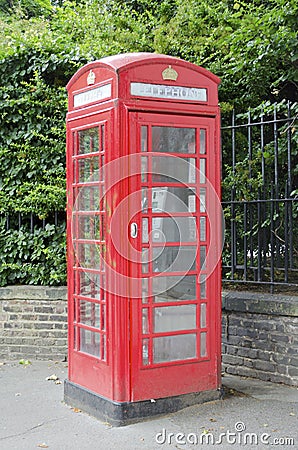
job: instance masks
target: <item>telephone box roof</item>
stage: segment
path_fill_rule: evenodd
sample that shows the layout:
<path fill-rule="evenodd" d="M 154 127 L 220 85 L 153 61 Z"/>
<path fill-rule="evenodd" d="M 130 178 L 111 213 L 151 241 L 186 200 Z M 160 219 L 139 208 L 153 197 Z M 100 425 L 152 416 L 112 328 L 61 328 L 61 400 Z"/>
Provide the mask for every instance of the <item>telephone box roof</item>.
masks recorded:
<path fill-rule="evenodd" d="M 207 77 L 217 84 L 219 84 L 220 80 L 217 76 L 200 66 L 172 56 L 154 53 L 144 52 L 138 52 L 134 53 L 125 53 L 106 57 L 91 62 L 85 65 L 76 72 L 67 84 L 67 89 L 69 89 L 76 80 L 84 73 L 96 67 L 105 67 L 115 72 L 119 72 L 141 65 L 159 63 L 163 62 L 170 65 L 173 64 L 191 69 Z"/>

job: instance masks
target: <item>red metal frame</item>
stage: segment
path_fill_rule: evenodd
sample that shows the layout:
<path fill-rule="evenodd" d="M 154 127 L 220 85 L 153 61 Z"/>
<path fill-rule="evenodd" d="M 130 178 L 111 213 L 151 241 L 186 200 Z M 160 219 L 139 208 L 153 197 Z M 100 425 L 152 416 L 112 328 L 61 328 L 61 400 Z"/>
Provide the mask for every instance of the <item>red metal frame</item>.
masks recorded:
<path fill-rule="evenodd" d="M 208 279 L 206 289 L 207 295 L 202 298 L 199 292 L 199 283 L 197 283 L 197 295 L 195 299 L 158 303 L 154 302 L 151 294 L 146 304 L 142 303 L 140 299 L 132 302 L 131 318 L 132 322 L 132 349 L 131 356 L 132 364 L 131 399 L 135 401 L 148 398 L 148 384 L 150 388 L 150 393 L 153 398 L 165 397 L 217 388 L 218 355 L 214 349 L 218 349 L 218 331 L 214 326 L 218 321 L 218 283 L 216 283 L 219 273 L 218 267 Z M 190 116 L 168 115 L 159 115 L 147 113 L 130 113 L 136 116 L 135 119 L 130 119 L 132 137 L 137 135 L 137 142 L 140 143 L 140 126 L 147 126 L 149 138 L 147 152 L 141 152 L 140 146 L 137 150 L 141 155 L 150 161 L 153 157 L 166 156 L 162 153 L 152 152 L 152 143 L 150 137 L 150 130 L 152 126 L 169 126 L 195 128 L 198 143 L 198 134 L 201 129 L 207 130 L 206 152 L 202 155 L 198 152 L 193 154 L 187 153 L 178 154 L 182 158 L 195 158 L 199 170 L 199 160 L 205 159 L 207 169 L 208 163 L 215 160 L 215 119 Z M 197 334 L 197 348 L 200 348 L 199 340 L 201 333 L 207 333 L 207 350 L 204 356 L 199 354 L 193 359 L 172 361 L 159 363 L 152 363 L 152 343 L 154 338 L 178 335 Z M 193 330 L 153 333 L 153 309 L 171 306 L 196 305 L 196 326 Z M 206 238 L 202 244 L 208 249 L 210 241 L 210 225 L 208 221 L 206 212 L 200 212 L 199 199 L 197 195 L 196 202 L 196 212 L 190 215 L 197 219 L 197 237 L 200 233 L 199 222 L 200 217 L 206 217 Z M 169 213 L 152 213 L 151 195 L 148 195 L 148 209 L 146 214 L 139 214 L 139 229 L 141 229 L 141 221 L 145 216 L 150 224 L 150 218 L 157 217 L 167 217 Z M 142 186 L 146 186 L 149 192 L 155 187 L 169 186 L 167 182 L 153 182 L 150 173 L 147 181 L 142 184 L 140 175 L 135 189 L 139 190 Z M 148 278 L 149 290 L 152 294 L 152 278 L 155 274 L 152 270 L 152 263 L 149 263 L 149 269 L 146 274 L 142 274 L 141 262 L 139 262 L 137 271 L 139 278 Z M 142 339 L 149 340 L 149 363 L 144 365 L 142 361 L 141 345 Z M 149 321 L 149 329 L 148 333 L 142 333 L 142 309 L 148 309 Z M 187 274 L 197 277 L 207 275 L 207 267 L 202 271 L 200 267 L 200 259 L 198 256 L 195 269 Z M 199 312 L 201 303 L 206 305 L 207 313 L 206 323 L 204 327 L 200 326 Z M 166 247 L 173 247 L 178 245 L 193 246 L 194 242 L 167 242 Z M 150 243 L 143 244 L 139 241 L 139 253 L 142 247 L 152 249 L 161 245 Z M 205 188 L 206 183 L 194 183 L 188 185 L 196 189 Z M 189 217 L 190 213 L 180 212 L 174 212 L 173 217 Z M 210 177 L 215 175 L 206 170 L 206 176 L 212 184 L 216 181 Z M 176 182 L 170 184 L 171 187 L 180 187 L 184 184 Z M 181 272 L 171 272 L 170 276 L 182 276 Z M 147 171 L 151 172 L 151 167 L 149 162 Z M 167 153 L 168 156 L 177 156 L 177 154 Z M 197 238 L 198 249 L 201 241 Z M 153 260 L 149 250 L 149 260 Z M 152 231 L 149 224 L 149 235 Z M 175 394 L 173 394 L 173 386 L 175 386 Z"/>
<path fill-rule="evenodd" d="M 141 257 L 129 262 L 129 256 L 141 255 L 142 246 L 151 252 L 159 246 L 155 242 L 141 244 L 141 232 L 136 240 L 129 235 L 130 223 L 135 222 L 142 231 L 142 219 L 147 217 L 150 234 L 152 217 L 167 217 L 168 213 L 154 213 L 149 195 L 148 213 L 144 214 L 138 209 L 134 215 L 135 203 L 141 204 L 141 189 L 146 186 L 149 194 L 154 188 L 169 187 L 168 182 L 154 182 L 150 174 L 146 183 L 141 180 L 141 157 L 148 159 L 148 170 L 152 173 L 152 158 L 166 155 L 152 151 L 151 128 L 155 126 L 194 128 L 196 132 L 197 153 L 178 154 L 179 158 L 194 158 L 199 169 L 200 159 L 205 161 L 206 174 L 213 190 L 203 182 L 192 184 L 197 190 L 206 189 L 207 202 L 220 193 L 219 110 L 217 104 L 218 78 L 201 68 L 175 58 L 148 54 L 132 54 L 108 58 L 86 65 L 76 73 L 68 85 L 69 97 L 69 110 L 67 121 L 68 263 L 69 343 L 69 380 L 98 394 L 119 402 L 144 400 L 215 389 L 220 386 L 220 313 L 221 307 L 220 284 L 220 264 L 215 257 L 220 251 L 220 213 L 218 205 L 205 212 L 200 212 L 199 197 L 196 198 L 196 213 L 175 212 L 174 217 L 194 217 L 197 222 L 197 239 L 200 235 L 200 217 L 206 217 L 206 238 L 202 246 L 211 249 L 207 261 L 207 269 L 213 264 L 214 269 L 206 281 L 206 299 L 199 295 L 199 277 L 203 275 L 198 256 L 195 269 L 188 274 L 196 277 L 197 298 L 155 304 L 151 294 L 147 303 L 142 303 L 142 279 L 148 278 L 149 289 L 156 274 L 149 263 L 149 273 L 143 274 Z M 155 338 L 195 333 L 198 350 L 201 333 L 207 332 L 207 353 L 190 359 L 152 363 L 152 346 Z M 207 90 L 207 101 L 190 101 L 131 96 L 130 82 L 138 82 L 172 86 L 200 87 Z M 153 332 L 153 311 L 160 307 L 196 305 L 196 326 L 193 330 L 169 332 Z M 102 126 L 104 126 L 104 148 L 100 144 L 97 152 L 78 154 L 80 132 L 94 127 L 98 128 L 98 143 L 102 142 Z M 99 87 L 111 84 L 111 95 L 74 108 L 74 96 Z M 103 181 L 79 179 L 79 164 L 91 172 L 91 155 L 97 159 L 96 165 L 101 166 L 104 154 L 105 172 Z M 89 193 L 89 211 L 83 210 L 76 206 L 77 197 L 93 187 L 100 193 Z M 85 278 L 94 274 L 100 279 L 99 288 L 90 280 L 89 293 L 81 292 L 80 277 L 83 273 Z M 180 81 L 162 79 L 162 71 L 170 65 L 178 72 Z M 148 152 L 141 152 L 141 126 L 148 126 Z M 207 149 L 205 154 L 199 154 L 200 129 L 205 129 L 207 134 Z M 145 365 L 142 359 L 142 339 L 149 339 L 149 363 Z M 142 309 L 148 309 L 149 330 L 146 334 L 142 330 Z M 200 324 L 199 310 L 202 303 L 207 307 L 206 323 Z M 80 236 L 79 217 L 89 226 L 89 234 Z M 94 268 L 98 255 L 102 256 L 105 247 L 105 267 Z M 88 87 L 86 79 L 91 70 L 95 75 L 95 84 Z M 115 221 L 115 214 L 127 198 L 127 207 Z M 95 206 L 104 185 L 105 189 L 104 202 Z M 99 224 L 105 223 L 105 232 L 94 233 Z M 80 339 L 90 333 L 90 347 Z M 183 242 L 183 247 L 192 248 L 195 242 Z M 177 247 L 180 242 L 167 242 L 167 247 Z M 181 181 L 169 185 L 180 189 Z M 181 275 L 181 272 L 171 272 L 171 276 Z M 105 308 L 105 325 L 101 322 Z M 96 349 L 94 355 L 88 353 L 92 348 Z M 83 249 L 78 258 L 78 246 Z M 106 285 L 101 286 L 104 276 Z"/>

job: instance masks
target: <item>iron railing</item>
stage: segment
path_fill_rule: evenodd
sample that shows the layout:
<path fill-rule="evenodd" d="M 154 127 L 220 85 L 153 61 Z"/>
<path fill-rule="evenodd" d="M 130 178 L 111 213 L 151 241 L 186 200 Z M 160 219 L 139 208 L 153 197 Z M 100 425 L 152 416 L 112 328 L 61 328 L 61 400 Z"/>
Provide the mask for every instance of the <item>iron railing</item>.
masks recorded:
<path fill-rule="evenodd" d="M 297 119 L 297 105 L 288 103 L 287 105 L 275 105 L 267 111 L 259 113 L 259 117 L 250 113 L 238 116 L 233 112 L 228 126 L 223 122 L 222 131 L 223 171 L 223 206 L 225 218 L 225 242 L 223 252 L 223 283 L 243 283 L 270 286 L 271 290 L 277 288 L 298 289 L 298 159 L 297 136 L 295 126 Z"/>
<path fill-rule="evenodd" d="M 25 229 L 33 235 L 35 229 L 40 229 L 45 230 L 47 224 L 58 226 L 64 224 L 66 219 L 64 211 L 53 211 L 52 213 L 47 215 L 47 218 L 41 218 L 32 212 L 30 213 L 13 212 L 9 214 L 5 213 L 0 214 L 0 219 L 2 223 L 2 228 L 6 230 L 18 230 Z"/>

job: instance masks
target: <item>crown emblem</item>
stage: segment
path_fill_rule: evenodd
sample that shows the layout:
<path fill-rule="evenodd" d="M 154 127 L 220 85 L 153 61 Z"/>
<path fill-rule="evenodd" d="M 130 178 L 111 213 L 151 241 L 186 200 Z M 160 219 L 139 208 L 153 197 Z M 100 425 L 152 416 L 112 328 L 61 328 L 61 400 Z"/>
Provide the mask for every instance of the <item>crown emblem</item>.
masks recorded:
<path fill-rule="evenodd" d="M 95 77 L 96 79 L 95 73 L 91 70 L 93 69 L 91 69 L 88 75 L 87 80 L 87 85 L 93 85 L 95 82 Z"/>
<path fill-rule="evenodd" d="M 165 80 L 171 80 L 176 81 L 178 77 L 178 73 L 169 65 L 169 67 L 165 69 L 162 73 L 162 78 Z"/>

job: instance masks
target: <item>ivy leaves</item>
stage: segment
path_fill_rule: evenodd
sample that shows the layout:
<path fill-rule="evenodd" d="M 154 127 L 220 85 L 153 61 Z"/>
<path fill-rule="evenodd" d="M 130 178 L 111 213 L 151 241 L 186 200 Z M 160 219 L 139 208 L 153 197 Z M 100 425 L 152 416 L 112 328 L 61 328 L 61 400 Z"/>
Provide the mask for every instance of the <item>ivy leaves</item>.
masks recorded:
<path fill-rule="evenodd" d="M 40 217 L 46 217 L 52 210 L 65 210 L 65 142 L 64 109 L 66 105 L 66 95 L 64 89 L 49 87 L 39 75 L 35 74 L 34 78 L 29 82 L 22 81 L 17 89 L 9 85 L 0 87 L 0 204 L 0 212 L 33 212 Z"/>
<path fill-rule="evenodd" d="M 47 224 L 44 229 L 36 227 L 33 234 L 24 225 L 18 230 L 12 230 L 4 231 L 3 225 L 0 229 L 0 286 L 4 286 L 8 284 L 26 284 L 49 285 L 56 285 L 65 284 L 66 272 L 65 245 L 65 225 L 58 226 Z"/>

